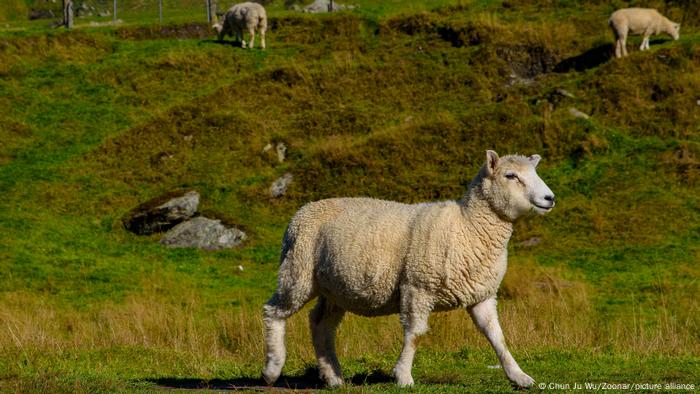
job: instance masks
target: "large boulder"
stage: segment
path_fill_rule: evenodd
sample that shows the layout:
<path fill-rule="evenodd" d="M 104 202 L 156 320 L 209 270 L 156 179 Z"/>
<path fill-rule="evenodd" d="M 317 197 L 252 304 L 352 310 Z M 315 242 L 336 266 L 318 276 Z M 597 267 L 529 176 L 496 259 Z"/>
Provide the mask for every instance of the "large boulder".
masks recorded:
<path fill-rule="evenodd" d="M 168 231 L 160 241 L 161 244 L 176 248 L 197 248 L 209 250 L 217 250 L 231 248 L 238 246 L 246 239 L 246 234 L 240 230 L 234 227 L 225 227 L 220 221 L 199 216 L 179 224 Z"/>
<path fill-rule="evenodd" d="M 198 208 L 200 197 L 199 193 L 195 191 L 190 191 L 186 193 L 170 193 L 150 200 L 140 205 L 127 214 L 122 220 L 124 225 L 127 230 L 140 235 L 148 235 L 158 232 L 163 232 L 168 230 L 180 223 L 194 216 Z"/>

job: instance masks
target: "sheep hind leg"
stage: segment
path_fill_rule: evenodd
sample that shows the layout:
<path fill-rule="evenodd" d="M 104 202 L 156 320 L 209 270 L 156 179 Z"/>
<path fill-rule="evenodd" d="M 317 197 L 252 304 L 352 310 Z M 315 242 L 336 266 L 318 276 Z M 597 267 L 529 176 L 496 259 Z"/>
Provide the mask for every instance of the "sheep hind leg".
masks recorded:
<path fill-rule="evenodd" d="M 298 311 L 310 300 L 314 297 L 312 286 L 305 286 L 305 281 L 298 281 L 291 289 L 281 283 L 275 293 L 263 308 L 264 335 L 266 354 L 265 364 L 262 374 L 266 382 L 270 385 L 274 384 L 279 377 L 286 360 L 286 350 L 284 341 L 286 324 L 286 319 Z"/>
<path fill-rule="evenodd" d="M 496 304 L 496 298 L 490 298 L 469 308 L 470 313 L 474 322 L 480 330 L 486 337 L 492 346 L 500 361 L 501 365 L 509 380 L 521 387 L 529 387 L 535 382 L 531 377 L 524 373 L 510 353 L 506 346 L 504 337 L 498 319 Z"/>
<path fill-rule="evenodd" d="M 335 350 L 335 339 L 336 331 L 343 317 L 345 311 L 329 303 L 325 297 L 319 297 L 318 302 L 309 315 L 310 324 L 313 343 L 317 359 L 320 377 L 331 387 L 343 385 L 342 371 Z"/>
<path fill-rule="evenodd" d="M 411 373 L 413 361 L 417 347 L 417 338 L 428 331 L 428 321 L 430 310 L 413 303 L 411 301 L 414 297 L 408 296 L 402 301 L 401 316 L 401 321 L 404 328 L 404 341 L 401 353 L 393 371 L 394 376 L 398 385 L 403 387 L 408 386 L 412 386 L 414 383 Z"/>

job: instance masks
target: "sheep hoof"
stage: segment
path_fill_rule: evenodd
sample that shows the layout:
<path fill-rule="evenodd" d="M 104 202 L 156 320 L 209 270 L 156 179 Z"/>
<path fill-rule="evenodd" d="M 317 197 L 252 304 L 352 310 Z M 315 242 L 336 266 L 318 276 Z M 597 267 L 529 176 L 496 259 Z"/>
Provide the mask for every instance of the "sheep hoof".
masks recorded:
<path fill-rule="evenodd" d="M 330 387 L 338 387 L 343 385 L 344 383 L 343 379 L 339 377 L 335 376 L 330 376 L 332 377 L 325 377 L 325 381 L 327 386 Z"/>
<path fill-rule="evenodd" d="M 509 379 L 518 386 L 521 387 L 526 388 L 532 386 L 535 382 L 533 378 L 523 372 L 520 372 L 516 374 L 513 374 L 513 376 L 509 376 Z"/>
<path fill-rule="evenodd" d="M 397 376 L 396 379 L 397 385 L 401 387 L 410 387 L 414 385 L 414 381 L 412 377 L 413 376 L 407 375 L 409 376 Z"/>
<path fill-rule="evenodd" d="M 280 374 L 279 372 L 270 371 L 266 368 L 267 369 L 262 372 L 263 379 L 265 380 L 266 384 L 270 386 L 274 385 L 278 378 L 279 378 Z"/>

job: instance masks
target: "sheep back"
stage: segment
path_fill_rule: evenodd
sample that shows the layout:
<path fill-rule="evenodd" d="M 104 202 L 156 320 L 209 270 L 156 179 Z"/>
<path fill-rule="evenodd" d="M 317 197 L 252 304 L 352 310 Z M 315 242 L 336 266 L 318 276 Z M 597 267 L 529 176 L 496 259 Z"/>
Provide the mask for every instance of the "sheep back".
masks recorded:
<path fill-rule="evenodd" d="M 658 34 L 665 31 L 665 25 L 671 22 L 655 9 L 641 8 L 626 8 L 614 11 L 609 20 L 610 26 L 618 33 L 630 33 L 639 35 L 649 31 L 653 34 Z"/>

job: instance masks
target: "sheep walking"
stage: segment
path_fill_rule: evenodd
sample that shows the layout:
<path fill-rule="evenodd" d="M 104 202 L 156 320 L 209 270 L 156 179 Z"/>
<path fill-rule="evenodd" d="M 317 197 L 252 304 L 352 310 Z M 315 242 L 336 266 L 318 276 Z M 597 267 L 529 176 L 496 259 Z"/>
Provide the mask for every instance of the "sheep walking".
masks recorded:
<path fill-rule="evenodd" d="M 285 362 L 285 320 L 317 296 L 318 302 L 310 314 L 312 337 L 321 378 L 331 387 L 344 384 L 335 349 L 335 332 L 346 311 L 365 316 L 375 316 L 399 313 L 404 330 L 403 350 L 393 371 L 397 382 L 401 386 L 413 385 L 411 370 L 418 336 L 428 331 L 429 312 L 466 308 L 475 323 L 492 345 L 508 378 L 521 387 L 528 387 L 535 381 L 523 372 L 507 349 L 497 315 L 496 294 L 507 267 L 507 245 L 516 219 L 532 211 L 543 214 L 555 206 L 553 193 L 538 176 L 535 169 L 541 156 L 500 156 L 487 150 L 486 161 L 461 200 L 410 205 L 367 198 L 333 198 L 310 203 L 301 208 L 292 219 L 284 235 L 277 290 L 264 307 L 266 359 L 262 377 L 271 385 L 277 380 Z"/>
<path fill-rule="evenodd" d="M 643 39 L 639 49 L 644 50 L 649 49 L 649 36 L 666 33 L 676 41 L 679 37 L 680 24 L 671 21 L 662 15 L 656 9 L 636 8 L 627 8 L 614 11 L 608 21 L 608 23 L 614 33 L 616 41 L 615 48 L 615 57 L 627 56 L 626 41 L 628 34 L 643 35 Z"/>
<path fill-rule="evenodd" d="M 265 49 L 265 35 L 267 28 L 267 19 L 266 12 L 263 6 L 257 3 L 247 2 L 233 5 L 224 16 L 223 22 L 216 23 L 212 26 L 218 32 L 218 40 L 222 42 L 226 35 L 233 36 L 235 32 L 236 39 L 241 43 L 241 48 L 246 48 L 246 43 L 243 37 L 244 29 L 249 33 L 250 39 L 248 47 L 253 49 L 256 29 L 260 34 L 261 49 Z"/>

